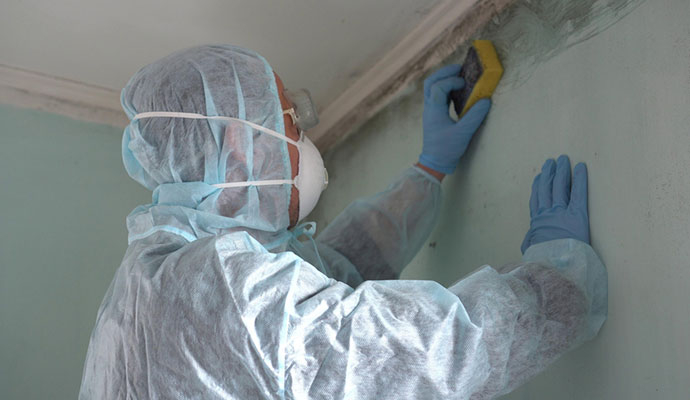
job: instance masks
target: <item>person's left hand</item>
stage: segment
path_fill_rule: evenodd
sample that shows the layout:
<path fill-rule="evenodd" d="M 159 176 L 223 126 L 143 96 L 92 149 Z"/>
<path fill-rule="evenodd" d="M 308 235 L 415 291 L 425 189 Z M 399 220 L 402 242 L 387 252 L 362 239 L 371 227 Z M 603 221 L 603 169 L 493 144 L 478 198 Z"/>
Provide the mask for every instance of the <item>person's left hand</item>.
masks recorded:
<path fill-rule="evenodd" d="M 553 159 L 548 159 L 543 165 L 541 173 L 534 179 L 529 207 L 531 219 L 530 228 L 524 239 L 521 248 L 523 254 L 532 245 L 552 240 L 571 238 L 590 244 L 590 239 L 588 215 L 588 186 L 587 169 L 584 163 L 577 164 L 573 170 L 571 183 L 571 166 L 568 156 L 561 155 L 555 163 Z"/>
<path fill-rule="evenodd" d="M 440 69 L 427 78 L 424 83 L 423 142 L 423 149 L 419 159 L 419 164 L 448 175 L 454 171 L 461 157 L 465 152 L 473 136 L 485 118 L 491 106 L 491 102 L 488 98 L 480 100 L 456 123 L 449 115 L 450 91 L 461 89 L 464 85 L 464 80 L 458 76 L 462 67 L 456 64 L 452 64 Z"/>

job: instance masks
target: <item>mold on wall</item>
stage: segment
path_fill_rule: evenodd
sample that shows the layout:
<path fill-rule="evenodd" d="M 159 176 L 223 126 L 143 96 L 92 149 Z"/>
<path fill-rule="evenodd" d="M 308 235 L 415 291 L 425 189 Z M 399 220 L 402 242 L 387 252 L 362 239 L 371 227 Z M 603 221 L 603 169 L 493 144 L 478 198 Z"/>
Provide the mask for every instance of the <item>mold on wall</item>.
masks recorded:
<path fill-rule="evenodd" d="M 532 75 L 534 68 L 578 43 L 585 41 L 608 29 L 642 4 L 646 0 L 589 0 L 567 1 L 541 0 L 521 0 L 497 15 L 473 36 L 473 37 L 492 40 L 500 55 L 503 64 L 507 67 L 501 83 L 500 90 L 510 90 L 523 83 Z M 459 48 L 449 59 L 461 62 L 466 53 L 467 43 Z"/>

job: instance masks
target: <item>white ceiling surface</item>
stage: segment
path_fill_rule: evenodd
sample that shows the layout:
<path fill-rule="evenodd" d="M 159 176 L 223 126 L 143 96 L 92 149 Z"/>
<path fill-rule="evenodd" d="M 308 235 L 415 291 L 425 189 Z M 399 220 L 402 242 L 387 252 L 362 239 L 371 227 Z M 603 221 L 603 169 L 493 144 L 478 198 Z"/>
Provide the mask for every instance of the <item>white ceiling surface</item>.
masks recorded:
<path fill-rule="evenodd" d="M 325 107 L 417 25 L 440 0 L 295 0 L 289 1 L 267 0 L 196 0 L 141 1 L 127 0 L 110 1 L 96 0 L 3 0 L 0 15 L 0 63 L 103 87 L 119 90 L 140 67 L 181 48 L 208 43 L 229 43 L 254 49 L 266 57 L 288 86 L 309 88 L 321 110 Z"/>

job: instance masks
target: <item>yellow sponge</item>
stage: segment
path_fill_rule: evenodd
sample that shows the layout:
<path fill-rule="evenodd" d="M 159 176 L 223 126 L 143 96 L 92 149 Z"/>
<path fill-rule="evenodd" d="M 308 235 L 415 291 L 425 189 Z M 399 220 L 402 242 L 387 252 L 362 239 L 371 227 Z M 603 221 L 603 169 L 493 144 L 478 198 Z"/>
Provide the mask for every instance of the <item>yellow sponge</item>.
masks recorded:
<path fill-rule="evenodd" d="M 450 93 L 457 115 L 462 117 L 479 99 L 491 97 L 503 73 L 503 68 L 499 60 L 495 49 L 491 41 L 487 40 L 475 40 L 469 50 L 460 75 L 465 81 L 465 86 L 461 89 Z"/>

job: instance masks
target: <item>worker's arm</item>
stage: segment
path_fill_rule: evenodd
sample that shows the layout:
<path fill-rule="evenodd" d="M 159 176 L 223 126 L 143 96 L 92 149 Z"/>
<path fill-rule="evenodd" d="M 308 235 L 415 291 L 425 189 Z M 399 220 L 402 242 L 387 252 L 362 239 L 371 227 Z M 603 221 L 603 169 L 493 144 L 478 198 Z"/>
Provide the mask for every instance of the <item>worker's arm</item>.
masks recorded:
<path fill-rule="evenodd" d="M 477 398 L 492 398 L 509 392 L 540 372 L 563 354 L 595 336 L 607 317 L 607 276 L 603 264 L 589 245 L 574 239 L 562 239 L 541 243 L 530 247 L 525 254 L 521 264 L 508 265 L 498 270 L 486 266 L 448 289 L 455 293 L 465 307 L 472 322 L 481 329 L 481 341 L 484 345 L 487 378 L 476 392 L 482 394 Z"/>
<path fill-rule="evenodd" d="M 297 298 L 288 339 L 297 350 L 286 359 L 289 385 L 298 397 L 318 398 L 325 393 L 339 393 L 351 398 L 426 398 L 430 399 L 463 398 L 489 399 L 509 392 L 542 370 L 564 353 L 596 335 L 607 316 L 607 278 L 604 266 L 589 244 L 586 170 L 583 164 L 577 165 L 571 182 L 569 160 L 563 156 L 556 162 L 548 160 L 534 183 L 530 209 L 532 219 L 522 262 L 497 269 L 486 266 L 447 289 L 429 281 L 368 281 L 353 289 L 333 281 L 309 293 L 294 292 Z M 310 276 L 317 273 L 313 268 L 304 268 L 302 282 L 316 282 Z M 299 289 L 310 291 L 301 283 Z"/>
<path fill-rule="evenodd" d="M 328 278 L 307 264 L 263 262 L 250 282 L 259 282 L 264 290 L 284 294 L 276 297 L 274 312 L 253 312 L 252 325 L 264 327 L 257 337 L 267 336 L 266 345 L 278 352 L 261 358 L 263 364 L 274 357 L 276 365 L 284 366 L 284 385 L 295 398 L 329 398 L 336 397 L 364 399 L 407 398 L 443 399 L 451 398 L 488 399 L 507 393 L 544 369 L 561 355 L 596 335 L 607 316 L 607 278 L 605 268 L 589 244 L 586 167 L 577 165 L 571 178 L 568 157 L 560 157 L 558 161 L 548 160 L 534 183 L 530 204 L 531 224 L 523 246 L 523 262 L 497 269 L 486 266 L 447 289 L 432 281 L 369 280 L 354 288 Z M 430 182 L 439 182 L 414 167 L 384 197 L 393 199 L 398 191 L 405 193 L 424 177 Z M 241 293 L 251 293 L 263 307 L 266 296 L 259 290 L 244 288 Z M 367 243 L 368 239 L 354 234 L 358 243 Z M 364 247 L 362 261 L 372 254 Z M 282 280 L 265 286 L 269 278 Z M 279 330 L 275 321 L 284 321 Z M 263 257 L 279 257 L 268 253 Z"/>
<path fill-rule="evenodd" d="M 354 286 L 365 280 L 374 279 L 396 279 L 402 270 L 416 254 L 427 239 L 434 226 L 440 210 L 441 188 L 438 179 L 418 167 L 410 167 L 384 191 L 374 196 L 356 200 L 332 221 L 316 240 L 321 255 L 331 270 L 327 274 Z M 348 267 L 337 265 L 339 256 L 345 257 L 356 269 L 357 276 L 341 276 L 348 273 Z"/>
<path fill-rule="evenodd" d="M 316 269 L 303 267 L 297 276 L 290 274 L 285 279 L 294 283 L 286 307 L 289 323 L 285 341 L 287 352 L 285 362 L 286 384 L 295 398 L 340 398 L 377 399 L 421 398 L 428 399 L 469 398 L 491 398 L 511 390 L 545 368 L 562 354 L 596 334 L 606 317 L 606 274 L 602 264 L 590 246 L 573 238 L 542 243 L 531 247 L 525 255 L 525 262 L 498 270 L 486 266 L 447 290 L 433 281 L 366 281 L 354 290 L 339 282 L 318 280 Z"/>
<path fill-rule="evenodd" d="M 466 307 L 471 320 L 482 328 L 482 339 L 486 344 L 488 359 L 491 366 L 489 378 L 481 391 L 483 398 L 507 393 L 543 369 L 562 354 L 598 332 L 607 315 L 607 276 L 603 265 L 589 245 L 588 196 L 587 170 L 584 164 L 577 164 L 572 174 L 568 156 L 560 156 L 557 161 L 550 159 L 545 162 L 541 172 L 534 180 L 530 202 L 531 224 L 522 246 L 523 264 L 505 266 L 498 271 L 486 267 L 448 289 L 455 293 Z M 507 326 L 503 323 L 496 324 L 499 320 L 510 321 Z"/>
<path fill-rule="evenodd" d="M 394 279 L 416 254 L 428 237 L 434 226 L 440 206 L 440 182 L 447 173 L 452 173 L 471 140 L 490 108 L 490 101 L 486 99 L 479 102 L 459 121 L 453 121 L 449 115 L 449 92 L 463 87 L 464 83 L 458 76 L 460 65 L 451 65 L 438 70 L 424 82 L 423 149 L 417 164 L 409 169 L 386 190 L 372 197 L 357 200 L 335 219 L 318 238 L 319 251 L 328 261 L 329 275 L 355 286 L 362 281 L 372 279 Z M 345 267 L 339 268 L 337 260 L 341 254 L 357 269 L 356 273 Z"/>

